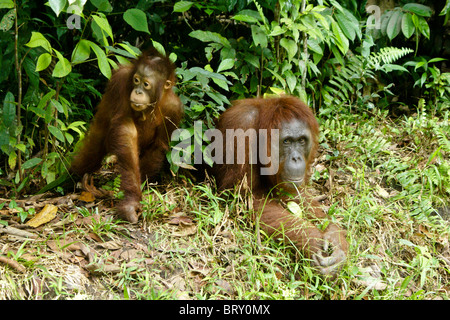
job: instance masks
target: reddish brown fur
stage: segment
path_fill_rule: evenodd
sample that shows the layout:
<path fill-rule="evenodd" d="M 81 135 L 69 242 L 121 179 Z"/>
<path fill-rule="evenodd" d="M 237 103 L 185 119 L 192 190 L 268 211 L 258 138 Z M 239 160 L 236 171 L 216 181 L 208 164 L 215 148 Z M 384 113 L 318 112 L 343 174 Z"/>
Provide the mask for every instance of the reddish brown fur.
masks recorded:
<path fill-rule="evenodd" d="M 336 269 L 336 263 L 344 259 L 348 249 L 348 244 L 345 238 L 345 234 L 336 224 L 330 223 L 325 231 L 321 231 L 309 221 L 303 220 L 293 216 L 281 203 L 288 200 L 280 197 L 274 196 L 275 192 L 270 193 L 271 188 L 280 183 L 278 174 L 274 176 L 264 176 L 260 175 L 261 164 L 249 164 L 247 156 L 245 164 L 216 164 L 212 170 L 220 189 L 232 188 L 247 176 L 247 185 L 253 191 L 255 208 L 259 212 L 262 229 L 268 234 L 282 237 L 289 242 L 292 242 L 309 257 L 322 253 L 325 240 L 334 245 L 336 257 L 330 257 L 321 262 L 314 262 L 324 274 L 333 273 Z M 299 99 L 292 97 L 284 97 L 271 99 L 248 99 L 237 101 L 220 117 L 217 127 L 225 136 L 225 130 L 241 128 L 245 131 L 250 128 L 259 129 L 273 129 L 280 129 L 283 122 L 296 118 L 301 120 L 307 124 L 312 134 L 312 147 L 306 162 L 306 171 L 307 173 L 317 151 L 318 141 L 318 124 L 311 110 Z M 314 219 L 325 219 L 326 215 L 319 207 L 318 203 L 310 200 L 300 189 L 300 202 L 308 207 L 308 215 Z M 309 174 L 308 173 L 303 182 L 308 182 Z M 224 147 L 229 144 L 224 137 Z M 279 163 L 281 172 L 283 164 Z M 256 146 L 253 140 L 250 144 Z"/>
<path fill-rule="evenodd" d="M 141 198 L 140 182 L 147 178 L 153 179 L 162 167 L 168 147 L 171 135 L 181 120 L 183 113 L 181 101 L 174 93 L 171 86 L 165 90 L 166 79 L 174 85 L 176 80 L 174 72 L 175 68 L 169 59 L 161 55 L 155 50 L 151 49 L 143 54 L 130 65 L 122 65 L 113 73 L 81 149 L 74 159 L 71 166 L 70 171 L 76 174 L 81 175 L 94 172 L 100 168 L 104 156 L 110 153 L 116 155 L 119 171 L 121 175 L 121 186 L 124 191 L 124 198 L 119 205 L 118 212 L 124 218 L 134 223 L 137 219 L 136 210 L 138 209 Z M 132 78 L 140 64 L 144 64 L 158 72 L 159 83 L 157 97 L 152 97 L 152 101 L 158 101 L 154 107 L 138 113 L 130 107 L 130 95 L 133 88 Z"/>

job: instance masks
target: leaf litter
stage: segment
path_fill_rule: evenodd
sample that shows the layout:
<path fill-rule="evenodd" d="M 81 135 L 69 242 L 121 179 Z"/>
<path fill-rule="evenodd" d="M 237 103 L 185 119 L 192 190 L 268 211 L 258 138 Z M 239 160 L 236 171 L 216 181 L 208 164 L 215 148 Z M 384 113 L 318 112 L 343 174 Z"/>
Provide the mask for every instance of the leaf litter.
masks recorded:
<path fill-rule="evenodd" d="M 79 195 L 73 194 L 62 197 L 54 197 L 49 193 L 16 201 L 21 208 L 35 207 L 40 211 L 22 223 L 17 217 L 18 210 L 4 207 L 0 214 L 0 290 L 4 286 L 13 286 L 7 279 L 11 277 L 19 279 L 14 283 L 21 284 L 20 289 L 0 291 L 0 299 L 43 299 L 66 298 L 59 295 L 53 288 L 55 282 L 62 278 L 69 298 L 84 299 L 105 299 L 121 294 L 120 277 L 139 277 L 147 274 L 156 290 L 172 292 L 172 297 L 180 299 L 193 298 L 189 292 L 194 288 L 199 291 L 207 283 L 202 280 L 209 275 L 210 271 L 207 265 L 209 248 L 193 248 L 186 239 L 197 233 L 197 225 L 192 216 L 183 212 L 169 212 L 163 220 L 164 224 L 151 220 L 146 220 L 134 225 L 119 221 L 114 214 L 113 202 L 97 199 L 86 191 Z M 176 267 L 171 260 L 171 256 L 186 258 L 202 255 L 200 264 L 193 259 L 182 268 L 183 260 Z M 221 281 L 217 287 L 223 287 L 223 292 L 232 292 L 227 281 Z M 96 208 L 91 215 L 85 215 L 86 210 L 80 210 L 81 206 L 85 208 Z M 1 199 L 8 204 L 10 199 Z M 32 286 L 29 290 L 21 289 Z"/>
<path fill-rule="evenodd" d="M 276 268 L 272 262 L 286 257 L 270 249 L 270 253 L 257 245 L 251 245 L 253 253 L 242 247 L 256 241 L 254 236 L 238 239 L 244 233 L 254 234 L 254 226 L 248 224 L 239 205 L 232 208 L 235 218 L 230 218 L 228 204 L 224 205 L 222 218 L 217 224 L 211 216 L 218 213 L 216 209 L 200 224 L 199 213 L 205 211 L 201 207 L 205 199 L 196 200 L 194 208 L 186 203 L 186 189 L 192 199 L 197 198 L 193 187 L 183 183 L 155 186 L 148 199 L 143 199 L 144 210 L 156 212 L 153 217 L 141 219 L 137 225 L 118 221 L 114 213 L 114 199 L 97 198 L 91 193 L 70 194 L 59 196 L 49 193 L 16 200 L 17 207 L 9 206 L 11 199 L 0 199 L 0 203 L 6 203 L 0 209 L 0 299 L 119 299 L 127 297 L 144 298 L 195 299 L 197 295 L 225 299 L 240 297 L 248 290 L 256 298 L 265 285 L 258 280 L 245 280 L 253 259 L 258 259 L 258 268 L 274 271 L 277 279 L 289 282 L 291 269 Z M 348 290 L 341 293 L 344 298 L 358 296 L 365 300 L 373 290 L 381 292 L 399 287 L 404 291 L 403 297 L 412 296 L 429 286 L 429 290 L 446 295 L 450 290 L 450 286 L 430 287 L 429 279 L 448 276 L 441 271 L 450 269 L 450 254 L 448 233 L 442 233 L 428 222 L 397 218 L 395 210 L 386 206 L 380 217 L 347 227 L 354 246 L 345 277 L 349 277 Z M 363 202 L 346 205 L 346 197 L 355 197 L 358 183 L 349 171 L 340 171 L 340 165 L 326 163 L 325 151 L 313 165 L 318 172 L 329 171 L 329 178 L 315 180 L 313 193 L 326 209 L 339 200 L 340 206 L 349 210 L 353 206 L 365 208 Z M 381 206 L 399 193 L 378 179 L 379 172 L 367 173 L 367 182 L 372 184 L 374 192 L 370 199 Z M 318 293 L 309 291 L 306 283 L 304 289 L 294 291 L 293 296 L 312 298 Z M 18 214 L 31 208 L 38 213 L 22 222 Z M 421 276 L 409 276 L 414 268 L 423 268 Z M 364 212 L 363 219 L 372 219 L 373 212 Z M 372 228 L 355 233 L 356 228 L 364 229 L 366 224 Z M 332 203 L 324 194 L 334 194 Z M 408 239 L 409 244 L 399 243 L 399 239 Z M 205 221 L 216 223 L 205 227 Z M 61 282 L 64 290 L 56 290 Z M 283 291 L 284 281 L 279 290 Z"/>

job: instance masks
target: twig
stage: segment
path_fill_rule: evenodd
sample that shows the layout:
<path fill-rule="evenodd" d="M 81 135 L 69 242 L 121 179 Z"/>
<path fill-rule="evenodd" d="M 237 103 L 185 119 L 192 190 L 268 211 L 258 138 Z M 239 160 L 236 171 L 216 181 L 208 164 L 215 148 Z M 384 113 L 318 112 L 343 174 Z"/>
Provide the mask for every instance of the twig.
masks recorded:
<path fill-rule="evenodd" d="M 18 86 L 17 114 L 17 127 L 21 129 L 21 114 L 22 92 L 22 66 L 19 62 L 18 49 L 19 36 L 18 31 L 19 27 L 18 26 L 18 7 L 16 1 L 14 1 L 15 13 L 15 39 L 14 43 L 15 57 L 15 65 L 17 74 Z M 18 165 L 18 169 L 20 181 L 23 181 L 23 174 L 21 166 L 22 166 L 22 155 L 20 150 L 18 150 L 17 161 Z M 17 144 L 21 143 L 21 136 L 20 133 L 17 137 Z"/>
<path fill-rule="evenodd" d="M 0 256 L 0 263 L 3 263 L 8 265 L 14 269 L 22 273 L 23 273 L 26 271 L 25 267 L 24 267 L 17 262 L 13 260 L 3 256 Z"/>
<path fill-rule="evenodd" d="M 18 229 L 13 227 L 8 226 L 4 226 L 0 225 L 0 234 L 3 233 L 4 233 L 21 237 L 25 238 L 29 238 L 34 239 L 38 238 L 38 235 L 27 231 Z"/>
<path fill-rule="evenodd" d="M 308 37 L 306 32 L 303 32 L 303 43 L 304 63 L 304 69 L 302 70 L 302 74 L 301 87 L 303 92 L 305 92 L 306 86 L 307 65 L 308 57 L 308 49 L 307 45 Z M 304 13 L 306 6 L 306 0 L 303 0 L 302 2 L 301 9 L 301 13 Z"/>

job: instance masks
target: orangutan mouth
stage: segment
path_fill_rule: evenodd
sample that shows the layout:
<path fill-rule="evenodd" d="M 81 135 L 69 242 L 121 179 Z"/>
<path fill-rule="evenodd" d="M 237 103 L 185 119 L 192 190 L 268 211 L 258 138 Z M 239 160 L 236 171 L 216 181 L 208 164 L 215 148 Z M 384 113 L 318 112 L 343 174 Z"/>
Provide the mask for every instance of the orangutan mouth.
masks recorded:
<path fill-rule="evenodd" d="M 140 103 L 136 103 L 132 101 L 131 102 L 131 106 L 133 109 L 134 110 L 140 112 L 138 111 L 142 111 L 146 110 L 149 106 L 153 105 L 152 103 L 144 104 Z"/>

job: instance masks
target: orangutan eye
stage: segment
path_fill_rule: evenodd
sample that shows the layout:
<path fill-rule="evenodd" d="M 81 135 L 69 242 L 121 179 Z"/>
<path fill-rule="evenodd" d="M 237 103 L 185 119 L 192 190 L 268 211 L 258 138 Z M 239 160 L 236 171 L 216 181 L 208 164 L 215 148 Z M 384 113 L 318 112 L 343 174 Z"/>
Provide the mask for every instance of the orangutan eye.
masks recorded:
<path fill-rule="evenodd" d="M 134 84 L 139 84 L 140 81 L 138 77 L 134 77 L 133 82 L 134 80 Z"/>
<path fill-rule="evenodd" d="M 303 137 L 299 139 L 299 143 L 302 145 L 305 145 L 307 141 L 306 137 Z"/>
<path fill-rule="evenodd" d="M 148 90 L 152 87 L 151 86 L 149 82 L 145 82 L 144 84 L 144 88 Z"/>

